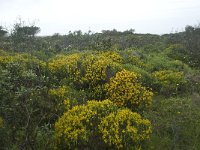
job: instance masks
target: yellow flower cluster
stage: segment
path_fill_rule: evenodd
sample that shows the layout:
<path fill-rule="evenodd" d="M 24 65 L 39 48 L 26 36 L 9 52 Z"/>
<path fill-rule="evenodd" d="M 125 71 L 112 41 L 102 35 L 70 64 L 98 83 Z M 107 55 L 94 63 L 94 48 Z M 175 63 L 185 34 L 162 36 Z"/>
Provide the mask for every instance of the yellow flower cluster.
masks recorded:
<path fill-rule="evenodd" d="M 176 84 L 174 85 L 179 84 L 181 84 L 179 83 L 184 82 L 184 76 L 183 72 L 178 72 L 170 70 L 160 70 L 162 71 L 157 71 L 153 73 L 153 76 L 163 85 Z"/>
<path fill-rule="evenodd" d="M 142 141 L 148 139 L 152 131 L 151 129 L 151 125 L 150 121 L 146 119 L 142 119 L 142 117 L 137 113 L 133 112 L 128 109 L 121 109 L 123 110 L 119 110 L 116 112 L 110 113 L 109 115 L 102 119 L 102 120 L 99 126 L 99 129 L 102 134 L 103 141 L 107 144 L 111 146 L 113 146 L 118 149 L 126 148 L 128 147 L 135 146 Z"/>
<path fill-rule="evenodd" d="M 0 56 L 0 65 L 4 67 L 8 64 L 11 63 L 18 62 L 16 63 L 21 63 L 21 66 L 23 63 L 24 67 L 30 67 L 34 65 L 36 65 L 42 69 L 45 68 L 45 63 L 39 60 L 35 57 L 32 56 L 28 54 L 17 54 L 13 55 L 10 55 Z"/>
<path fill-rule="evenodd" d="M 92 100 L 93 101 L 87 101 L 89 102 L 85 105 L 75 106 L 64 114 L 56 123 L 55 125 L 56 137 L 58 140 L 58 144 L 62 142 L 63 143 L 64 142 L 67 146 L 72 148 L 73 145 L 79 141 L 86 142 L 87 142 L 90 137 L 95 135 L 95 131 L 96 133 L 98 128 L 94 125 L 99 123 L 98 122 L 98 118 L 99 119 L 103 117 L 107 114 L 112 111 L 115 106 L 111 101 L 107 100 L 100 102 Z"/>
<path fill-rule="evenodd" d="M 121 63 L 122 63 L 122 58 L 117 52 L 113 51 L 109 51 L 101 53 L 102 56 L 110 59 L 114 62 Z"/>
<path fill-rule="evenodd" d="M 155 84 L 159 87 L 160 92 L 167 96 L 174 94 L 177 94 L 177 89 L 182 87 L 186 82 L 184 75 L 184 73 L 183 72 L 179 72 L 170 70 L 160 70 L 162 71 L 157 71 L 152 74 L 152 76 L 153 76 L 155 80 Z"/>
<path fill-rule="evenodd" d="M 60 87 L 55 89 L 50 89 L 49 91 L 49 95 L 52 97 L 54 97 L 58 99 L 65 99 L 68 93 L 68 88 L 65 86 Z"/>
<path fill-rule="evenodd" d="M 78 63 L 81 57 L 81 55 L 77 53 L 76 54 L 66 55 L 60 55 L 53 59 L 49 61 L 48 66 L 49 69 L 52 73 L 57 74 L 62 77 L 68 77 L 72 80 L 74 81 L 79 80 L 80 80 L 80 71 L 78 67 Z"/>
<path fill-rule="evenodd" d="M 72 149 L 81 144 L 89 142 L 90 139 L 97 140 L 96 142 L 101 142 L 109 146 L 113 146 L 117 148 L 123 148 L 127 146 L 135 146 L 141 144 L 141 141 L 148 139 L 151 132 L 151 125 L 150 121 L 146 119 L 142 119 L 140 115 L 128 109 L 120 109 L 113 103 L 110 100 L 98 101 L 93 100 L 86 103 L 88 104 L 75 106 L 71 109 L 64 113 L 55 124 L 55 132 L 58 145 L 62 143 L 68 148 Z"/>
<path fill-rule="evenodd" d="M 121 70 L 123 71 L 117 73 L 115 77 L 111 78 L 109 83 L 107 84 L 106 85 L 107 94 L 110 100 L 117 104 L 119 106 L 124 106 L 130 108 L 136 108 L 140 106 L 141 105 L 147 106 L 147 105 L 151 104 L 153 93 L 142 86 L 140 82 L 138 82 L 138 77 L 140 76 L 136 74 L 136 73 L 125 70 Z"/>
<path fill-rule="evenodd" d="M 65 86 L 60 87 L 55 89 L 50 89 L 48 95 L 49 93 L 50 98 L 57 104 L 57 106 L 53 106 L 57 109 L 56 107 L 60 107 L 64 106 L 64 109 L 67 110 L 70 108 L 70 103 L 71 105 L 69 98 L 70 98 L 72 97 L 68 97 L 69 93 L 69 88 Z"/>
<path fill-rule="evenodd" d="M 107 57 L 108 53 L 99 53 L 95 54 L 89 53 L 91 54 L 73 54 L 66 56 L 60 56 L 50 61 L 48 65 L 51 72 L 56 74 L 62 78 L 66 78 L 71 80 L 70 81 L 74 84 L 76 88 L 81 89 L 86 89 L 90 91 L 93 98 L 99 97 L 101 97 L 96 95 L 103 95 L 103 91 L 104 89 L 103 85 L 108 81 L 110 77 L 114 76 L 117 71 L 120 70 L 120 64 L 116 62 L 115 62 L 111 59 Z M 116 56 L 116 61 L 120 61 L 121 60 L 120 56 L 114 53 L 113 52 L 113 57 Z"/>
<path fill-rule="evenodd" d="M 83 65 L 82 63 L 85 73 L 83 77 L 83 81 L 90 84 L 92 86 L 96 85 L 98 81 L 101 81 L 106 79 L 106 69 L 107 67 L 110 63 L 109 59 L 107 59 L 104 57 L 100 57 L 93 55 L 89 55 L 91 56 L 87 56 L 83 61 Z"/>
<path fill-rule="evenodd" d="M 102 53 L 97 55 L 90 54 L 92 55 L 87 55 L 83 61 L 82 62 L 82 67 L 84 71 L 84 76 L 83 74 L 82 80 L 84 85 L 88 85 L 86 87 L 90 90 L 91 96 L 91 98 L 100 99 L 102 99 L 104 96 L 105 89 L 104 84 L 108 81 L 110 77 L 114 76 L 117 71 L 121 69 L 121 67 L 119 63 L 115 62 L 111 59 L 107 58 L 109 57 L 104 56 L 105 53 Z M 119 60 L 118 57 L 116 61 Z"/>
<path fill-rule="evenodd" d="M 6 64 L 10 62 L 11 62 L 15 61 L 13 60 L 13 56 L 0 56 L 0 64 Z"/>
<path fill-rule="evenodd" d="M 91 86 L 95 86 L 99 83 L 105 82 L 109 76 L 112 76 L 113 71 L 115 72 L 120 66 L 119 64 L 115 63 L 110 59 L 102 55 L 95 55 L 91 54 L 93 55 L 89 55 L 83 60 L 82 65 L 85 72 L 84 77 L 83 75 L 83 80 L 84 82 L 88 82 L 90 85 Z"/>

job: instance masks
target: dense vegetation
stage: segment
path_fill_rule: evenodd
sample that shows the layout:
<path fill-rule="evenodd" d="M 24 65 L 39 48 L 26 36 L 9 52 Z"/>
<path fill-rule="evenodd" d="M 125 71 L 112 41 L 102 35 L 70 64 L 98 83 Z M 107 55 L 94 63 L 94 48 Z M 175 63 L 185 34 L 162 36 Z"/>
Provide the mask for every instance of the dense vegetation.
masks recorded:
<path fill-rule="evenodd" d="M 16 23 L 10 33 L 0 26 L 0 150 L 14 149 L 87 149 L 158 149 L 165 150 L 177 149 L 196 150 L 200 149 L 200 61 L 200 26 L 187 26 L 184 32 L 163 35 L 141 34 L 136 34 L 133 29 L 122 32 L 115 30 L 105 30 L 100 33 L 83 33 L 79 31 L 70 32 L 65 35 L 56 34 L 44 37 L 36 36 L 41 29 L 34 25 L 27 25 L 20 23 Z"/>

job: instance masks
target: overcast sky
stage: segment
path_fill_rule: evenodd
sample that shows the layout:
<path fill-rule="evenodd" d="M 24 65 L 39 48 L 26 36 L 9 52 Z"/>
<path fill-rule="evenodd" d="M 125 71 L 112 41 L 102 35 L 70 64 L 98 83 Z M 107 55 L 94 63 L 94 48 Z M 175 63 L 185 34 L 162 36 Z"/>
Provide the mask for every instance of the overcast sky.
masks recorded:
<path fill-rule="evenodd" d="M 84 32 L 91 30 L 94 32 L 99 32 L 102 30 L 108 30 L 115 29 L 122 31 L 129 29 L 135 29 L 137 33 L 151 33 L 160 34 L 169 33 L 177 31 L 182 31 L 186 25 L 196 25 L 200 23 L 200 0 L 0 0 L 0 25 L 10 27 L 14 24 L 19 16 L 23 20 L 27 22 L 31 22 L 35 21 L 37 26 L 41 27 L 41 31 L 40 35 L 51 35 L 55 33 L 65 34 L 69 32 L 67 31 L 81 30 Z"/>

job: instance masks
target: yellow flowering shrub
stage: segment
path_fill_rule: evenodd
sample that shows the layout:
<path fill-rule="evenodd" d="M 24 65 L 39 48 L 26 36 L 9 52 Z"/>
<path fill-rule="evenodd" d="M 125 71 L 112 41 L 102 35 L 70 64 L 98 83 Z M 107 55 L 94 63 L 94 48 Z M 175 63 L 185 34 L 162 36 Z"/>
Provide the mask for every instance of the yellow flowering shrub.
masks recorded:
<path fill-rule="evenodd" d="M 107 57 L 103 56 L 102 54 L 98 55 L 96 55 L 90 54 L 92 55 L 87 55 L 85 59 L 84 58 L 82 62 L 83 74 L 82 80 L 83 82 L 85 87 L 90 90 L 91 96 L 91 98 L 99 99 L 103 99 L 105 94 L 104 93 L 104 84 L 108 81 L 110 77 L 114 76 L 117 71 L 121 69 L 119 64 L 115 62 Z"/>
<path fill-rule="evenodd" d="M 109 51 L 101 53 L 101 55 L 112 60 L 113 61 L 118 63 L 122 63 L 122 57 L 120 56 L 121 55 L 114 51 Z"/>
<path fill-rule="evenodd" d="M 80 71 L 78 67 L 78 63 L 81 57 L 81 55 L 77 53 L 69 55 L 60 55 L 53 59 L 49 61 L 48 66 L 49 69 L 52 73 L 58 75 L 56 76 L 60 78 L 68 77 L 72 80 L 77 81 L 75 80 L 80 80 Z"/>
<path fill-rule="evenodd" d="M 0 56 L 0 63 L 1 65 L 5 65 L 9 63 L 14 61 L 13 57 L 14 58 L 13 56 Z"/>
<path fill-rule="evenodd" d="M 107 67 L 110 63 L 110 60 L 105 58 L 106 57 L 99 57 L 95 55 L 92 55 L 94 54 L 88 56 L 83 60 L 82 65 L 84 69 L 84 73 L 83 80 L 84 82 L 89 84 L 89 86 L 95 86 L 98 82 L 106 79 L 106 74 L 107 76 L 106 71 Z"/>
<path fill-rule="evenodd" d="M 94 54 L 92 53 L 86 54 L 82 53 L 84 54 L 73 54 L 65 56 L 61 56 L 57 57 L 49 62 L 48 66 L 50 71 L 55 74 L 60 78 L 66 78 L 73 84 L 76 89 L 85 89 L 88 91 L 90 99 L 103 99 L 104 91 L 104 84 L 108 81 L 110 77 L 114 76 L 117 71 L 121 69 L 119 63 L 116 62 L 120 62 L 120 58 L 117 54 L 113 53 L 113 55 L 114 55 L 112 59 L 108 57 L 107 58 L 108 53 L 98 53 Z M 116 60 L 113 59 L 116 54 Z"/>
<path fill-rule="evenodd" d="M 151 125 L 150 121 L 146 119 L 142 119 L 140 115 L 126 108 L 124 109 L 120 109 L 113 103 L 109 100 L 105 100 L 101 101 L 92 100 L 83 105 L 78 105 L 73 107 L 62 115 L 55 124 L 55 136 L 57 140 L 57 148 L 62 149 L 73 149 L 86 147 L 85 148 L 91 147 L 89 148 L 93 149 L 100 146 L 103 149 L 112 148 L 110 147 L 117 148 L 124 148 L 132 146 L 137 146 L 141 144 L 141 142 L 148 139 L 151 132 Z"/>
<path fill-rule="evenodd" d="M 111 101 L 107 100 L 102 101 L 100 102 L 93 100 L 92 101 L 88 101 L 87 104 L 83 105 L 74 106 L 73 108 L 63 114 L 56 123 L 55 126 L 56 139 L 58 140 L 58 146 L 61 145 L 65 146 L 66 149 L 72 149 L 78 146 L 83 145 L 90 143 L 94 143 L 98 144 L 98 142 L 100 139 L 98 131 L 98 122 L 99 124 L 101 118 L 105 116 L 114 110 L 116 107 Z"/>
<path fill-rule="evenodd" d="M 167 95 L 165 96 L 169 96 L 173 94 L 177 94 L 177 92 L 181 87 L 181 86 L 185 84 L 186 82 L 183 72 L 179 72 L 170 70 L 163 70 L 159 71 L 155 71 L 152 75 L 154 77 L 155 81 L 155 87 L 156 85 L 155 89 L 162 94 Z"/>
<path fill-rule="evenodd" d="M 49 90 L 49 94 L 50 96 L 55 98 L 56 99 L 64 99 L 68 97 L 66 97 L 68 94 L 68 87 L 64 86 L 58 88 L 52 89 Z"/>
<path fill-rule="evenodd" d="M 130 108 L 136 109 L 141 106 L 147 106 L 151 104 L 152 100 L 153 93 L 146 88 L 142 86 L 140 82 L 138 81 L 139 75 L 133 72 L 131 72 L 126 70 L 122 70 L 122 71 L 117 73 L 115 77 L 111 78 L 109 83 L 106 86 L 107 94 L 110 100 L 112 101 L 119 106 L 124 106 Z"/>
<path fill-rule="evenodd" d="M 17 54 L 11 55 L 7 54 L 7 55 L 0 56 L 0 64 L 1 66 L 5 66 L 9 63 L 17 62 L 19 63 L 23 63 L 27 66 L 25 67 L 30 67 L 30 65 L 35 65 L 33 64 L 37 65 L 36 64 L 43 68 L 44 66 L 45 68 L 45 63 L 39 60 L 35 57 L 32 56 L 28 54 L 19 54 L 15 53 Z"/>
<path fill-rule="evenodd" d="M 86 54 L 88 55 L 79 54 L 75 53 L 70 55 L 65 56 L 65 55 L 58 56 L 52 60 L 50 60 L 48 65 L 49 69 L 52 73 L 58 74 L 59 76 L 68 77 L 74 82 L 79 82 L 76 84 L 82 84 L 86 82 L 92 85 L 97 83 L 99 81 L 105 80 L 107 76 L 108 67 L 117 67 L 117 64 L 113 62 L 113 60 L 106 57 L 102 54 Z M 119 59 L 121 58 L 117 58 L 117 60 Z"/>
<path fill-rule="evenodd" d="M 91 54 L 84 57 L 82 61 L 82 63 L 83 79 L 82 77 L 83 82 L 88 83 L 89 83 L 89 86 L 95 86 L 99 83 L 105 82 L 111 75 L 112 77 L 114 73 L 115 75 L 116 70 L 120 68 L 120 65 L 117 63 L 112 60 L 114 59 L 110 59 L 110 58 L 103 55 L 104 53 L 102 54 Z"/>
<path fill-rule="evenodd" d="M 50 98 L 49 98 L 54 104 L 54 109 L 56 109 L 56 111 L 63 110 L 60 108 L 65 107 L 62 109 L 67 110 L 69 109 L 71 104 L 70 103 L 70 92 L 69 94 L 70 90 L 69 87 L 63 86 L 58 88 L 52 89 L 50 89 L 48 93 L 48 94 Z"/>
<path fill-rule="evenodd" d="M 132 147 L 137 146 L 143 141 L 149 139 L 149 137 L 152 131 L 150 121 L 146 119 L 142 119 L 142 118 L 139 114 L 128 109 L 121 109 L 123 110 L 119 110 L 116 112 L 110 113 L 109 115 L 102 119 L 101 123 L 99 125 L 99 129 L 102 135 L 103 141 L 110 146 L 113 146 L 118 149 L 126 149 Z"/>

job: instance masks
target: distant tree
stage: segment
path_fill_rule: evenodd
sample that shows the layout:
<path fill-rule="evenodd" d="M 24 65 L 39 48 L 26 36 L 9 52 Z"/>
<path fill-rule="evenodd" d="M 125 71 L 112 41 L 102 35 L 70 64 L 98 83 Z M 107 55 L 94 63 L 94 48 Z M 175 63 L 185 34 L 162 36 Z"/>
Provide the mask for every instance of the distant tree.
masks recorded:
<path fill-rule="evenodd" d="M 36 34 L 40 32 L 40 28 L 34 25 L 24 25 L 24 22 L 21 22 L 21 19 L 20 22 L 15 24 L 13 29 L 11 33 L 11 39 L 13 43 L 13 48 L 14 46 L 15 51 L 26 51 L 32 49 L 34 46 L 34 39 Z"/>
<path fill-rule="evenodd" d="M 55 33 L 51 36 L 56 38 L 60 36 L 62 36 L 58 33 Z"/>
<path fill-rule="evenodd" d="M 190 65 L 195 66 L 199 66 L 200 64 L 200 25 L 199 25 L 195 27 L 189 26 L 188 25 L 185 29 L 185 38 L 184 43 L 186 47 L 189 51 L 190 61 L 191 59 L 190 63 L 189 61 Z"/>
<path fill-rule="evenodd" d="M 24 26 L 20 23 L 18 23 L 14 25 L 14 29 L 12 33 L 12 36 L 27 37 L 33 37 L 38 33 L 40 32 L 40 28 L 34 25 L 28 26 Z"/>
<path fill-rule="evenodd" d="M 102 30 L 102 34 L 104 35 L 111 36 L 115 36 L 120 34 L 122 32 L 115 30 L 117 29 L 112 29 L 114 30 Z"/>
<path fill-rule="evenodd" d="M 0 37 L 1 37 L 5 36 L 8 32 L 1 26 L 0 27 Z"/>
<path fill-rule="evenodd" d="M 6 50 L 6 48 L 7 50 L 9 46 L 8 39 L 6 36 L 8 33 L 5 28 L 4 29 L 1 25 L 0 27 L 0 49 Z"/>
<path fill-rule="evenodd" d="M 122 33 L 124 34 L 134 34 L 135 30 L 133 29 L 129 29 L 131 30 L 127 30 Z"/>

